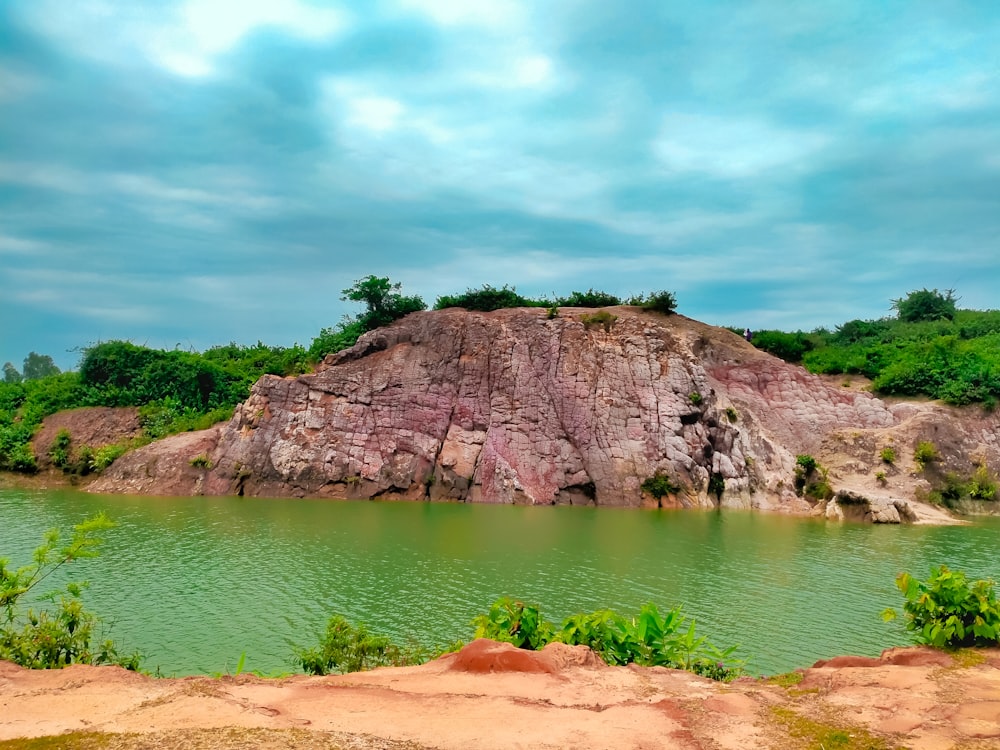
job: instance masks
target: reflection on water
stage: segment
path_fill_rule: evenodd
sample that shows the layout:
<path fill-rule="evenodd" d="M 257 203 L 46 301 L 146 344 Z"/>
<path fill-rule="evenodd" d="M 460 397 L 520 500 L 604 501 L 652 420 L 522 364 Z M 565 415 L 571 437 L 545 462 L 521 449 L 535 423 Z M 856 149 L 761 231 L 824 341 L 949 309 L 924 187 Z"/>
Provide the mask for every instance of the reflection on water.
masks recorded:
<path fill-rule="evenodd" d="M 0 494 L 0 553 L 21 565 L 49 527 L 65 528 L 102 509 L 117 522 L 101 558 L 71 567 L 70 576 L 91 579 L 87 606 L 115 625 L 111 634 L 129 648 L 138 647 L 146 656 L 144 667 L 174 674 L 226 671 L 246 652 L 246 668 L 270 672 L 291 670 L 293 645 L 312 643 L 332 611 L 401 639 L 441 644 L 469 636 L 468 621 L 504 593 L 540 603 L 549 620 L 605 606 L 632 613 L 648 600 L 664 608 L 679 603 L 717 645 L 741 644 L 755 671 L 773 674 L 841 653 L 877 654 L 884 647 L 907 642 L 900 623 L 885 625 L 878 616 L 882 609 L 902 603 L 893 579 L 904 568 L 924 578 L 931 565 L 943 563 L 977 577 L 1000 578 L 1000 561 L 995 554 L 1000 522 L 990 518 L 970 527 L 890 527 L 828 524 L 821 521 L 740 512 L 642 511 L 604 509 L 232 498 L 167 498 L 96 496 L 73 492 L 2 490 Z"/>

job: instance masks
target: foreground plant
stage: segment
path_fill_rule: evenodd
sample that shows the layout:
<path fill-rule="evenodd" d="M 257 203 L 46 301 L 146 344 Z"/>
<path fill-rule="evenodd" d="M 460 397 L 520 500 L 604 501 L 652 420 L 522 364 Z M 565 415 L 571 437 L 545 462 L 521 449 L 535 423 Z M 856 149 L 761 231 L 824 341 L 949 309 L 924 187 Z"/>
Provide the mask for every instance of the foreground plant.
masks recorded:
<path fill-rule="evenodd" d="M 296 657 L 305 672 L 315 675 L 356 672 L 383 666 L 407 666 L 423 663 L 431 654 L 418 647 L 402 647 L 395 644 L 386 636 L 370 631 L 364 623 L 353 625 L 341 615 L 333 615 L 329 620 L 325 631 L 316 647 L 297 650 Z"/>
<path fill-rule="evenodd" d="M 98 534 L 116 526 L 102 513 L 75 526 L 72 538 L 65 544 L 60 544 L 60 533 L 56 528 L 46 533 L 43 543 L 33 552 L 33 563 L 14 569 L 9 568 L 9 559 L 0 558 L 0 660 L 8 660 L 27 668 L 59 668 L 76 663 L 96 665 L 109 664 L 118 665 L 134 671 L 139 668 L 140 656 L 138 652 L 127 655 L 120 654 L 116 645 L 110 639 L 95 643 L 95 630 L 101 623 L 97 617 L 83 608 L 81 596 L 87 582 L 72 582 L 39 598 L 52 606 L 42 609 L 24 608 L 25 600 L 39 585 L 62 567 L 75 560 L 96 557 L 103 539 Z"/>
<path fill-rule="evenodd" d="M 939 648 L 954 649 L 970 646 L 1000 646 L 1000 604 L 997 600 L 992 580 L 978 580 L 970 584 L 962 571 L 951 571 L 943 565 L 938 568 L 932 568 L 930 578 L 924 583 L 905 572 L 897 577 L 896 584 L 906 599 L 903 609 L 908 619 L 906 627 L 915 634 L 915 641 Z M 888 621 L 897 618 L 896 610 L 889 608 L 882 613 L 883 620 Z"/>
<path fill-rule="evenodd" d="M 513 644 L 521 648 L 536 650 L 551 642 L 588 646 L 610 665 L 622 665 L 633 663 L 646 666 L 663 666 L 691 671 L 718 680 L 728 681 L 742 673 L 744 661 L 731 658 L 738 646 L 720 649 L 709 642 L 706 637 L 696 635 L 695 620 L 684 617 L 679 606 L 661 615 L 654 603 L 645 603 L 636 617 L 629 618 L 608 609 L 571 615 L 565 619 L 559 628 L 542 618 L 538 607 L 505 597 L 495 601 L 487 614 L 476 617 L 473 621 L 475 638 L 484 637 Z"/>

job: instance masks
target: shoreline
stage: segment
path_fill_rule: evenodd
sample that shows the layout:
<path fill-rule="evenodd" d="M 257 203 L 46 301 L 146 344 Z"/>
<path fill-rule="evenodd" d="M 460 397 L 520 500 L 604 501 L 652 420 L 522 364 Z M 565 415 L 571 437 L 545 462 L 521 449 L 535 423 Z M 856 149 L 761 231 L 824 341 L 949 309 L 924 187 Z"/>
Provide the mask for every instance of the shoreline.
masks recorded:
<path fill-rule="evenodd" d="M 920 747 L 924 750 L 995 747 L 1000 735 L 1000 649 L 967 650 L 951 654 L 923 647 L 891 648 L 877 658 L 844 656 L 771 678 L 742 678 L 728 684 L 661 667 L 607 667 L 587 647 L 553 644 L 540 652 L 520 651 L 509 645 L 480 639 L 459 652 L 416 667 L 386 668 L 329 677 L 297 676 L 272 679 L 247 674 L 221 677 L 154 678 L 113 667 L 72 666 L 61 670 L 31 671 L 0 661 L 0 740 L 60 736 L 60 748 L 280 747 L 403 750 L 530 747 L 543 748 L 796 748 L 806 736 L 819 743 L 844 736 L 859 744 L 836 744 L 848 748 Z"/>

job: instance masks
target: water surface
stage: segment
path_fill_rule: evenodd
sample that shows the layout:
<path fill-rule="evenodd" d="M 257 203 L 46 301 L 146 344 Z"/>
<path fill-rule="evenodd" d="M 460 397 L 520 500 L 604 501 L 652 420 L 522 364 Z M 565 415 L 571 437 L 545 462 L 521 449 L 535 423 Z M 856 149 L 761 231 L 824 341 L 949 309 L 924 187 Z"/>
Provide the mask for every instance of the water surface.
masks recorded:
<path fill-rule="evenodd" d="M 470 636 L 469 620 L 503 594 L 539 603 L 549 620 L 604 607 L 635 613 L 646 600 L 665 608 L 678 604 L 718 646 L 740 643 L 755 672 L 776 673 L 845 653 L 876 655 L 885 647 L 908 642 L 900 623 L 882 624 L 878 613 L 903 602 L 892 581 L 902 569 L 926 578 L 930 566 L 943 563 L 977 577 L 1000 578 L 1000 519 L 984 519 L 969 527 L 867 526 L 735 511 L 716 512 L 236 498 L 164 498 L 90 495 L 71 491 L 0 490 L 0 554 L 23 565 L 47 528 L 70 526 L 101 510 L 120 524 L 109 533 L 102 557 L 70 565 L 70 576 L 90 579 L 86 605 L 113 624 L 112 636 L 145 654 L 144 667 L 169 675 L 232 671 L 244 651 L 247 668 L 270 673 L 294 670 L 293 647 L 313 644 L 330 613 L 337 612 L 400 639 L 439 645 Z"/>

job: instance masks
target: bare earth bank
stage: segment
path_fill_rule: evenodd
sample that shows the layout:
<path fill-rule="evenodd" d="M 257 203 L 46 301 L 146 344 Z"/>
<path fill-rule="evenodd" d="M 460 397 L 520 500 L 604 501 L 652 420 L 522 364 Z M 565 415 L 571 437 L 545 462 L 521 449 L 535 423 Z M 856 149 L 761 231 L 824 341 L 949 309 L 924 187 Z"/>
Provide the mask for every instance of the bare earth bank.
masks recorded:
<path fill-rule="evenodd" d="M 342 676 L 263 679 L 252 675 L 156 679 L 115 668 L 76 666 L 54 671 L 29 671 L 0 661 L 0 741 L 0 748 L 36 746 L 13 738 L 59 736 L 44 747 L 109 748 L 411 748 L 682 748 L 721 749 L 835 747 L 971 750 L 1000 747 L 1000 649 L 961 653 L 956 657 L 923 648 L 892 649 L 879 658 L 843 657 L 800 671 L 802 681 L 745 679 L 726 685 L 667 668 L 608 667 L 586 648 L 553 644 L 536 654 L 482 639 L 455 653 L 418 667 L 382 669 Z"/>

